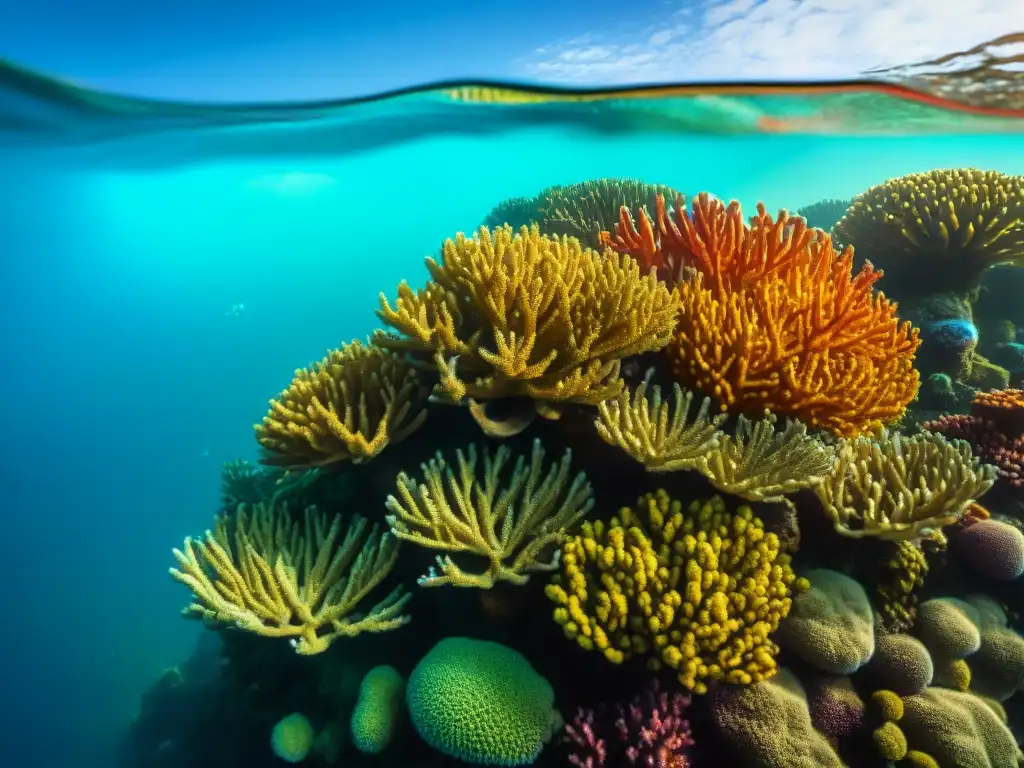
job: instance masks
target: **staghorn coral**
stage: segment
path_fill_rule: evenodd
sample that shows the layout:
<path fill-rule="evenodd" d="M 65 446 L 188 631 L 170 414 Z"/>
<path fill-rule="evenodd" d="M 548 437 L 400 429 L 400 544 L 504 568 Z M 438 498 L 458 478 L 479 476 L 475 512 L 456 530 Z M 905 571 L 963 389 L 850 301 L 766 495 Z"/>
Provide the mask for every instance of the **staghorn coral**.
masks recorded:
<path fill-rule="evenodd" d="M 337 515 L 331 520 L 314 508 L 306 508 L 303 527 L 281 506 L 259 504 L 251 507 L 240 507 L 230 519 L 219 515 L 213 529 L 198 539 L 186 538 L 182 550 L 172 550 L 179 567 L 168 570 L 173 578 L 191 589 L 196 600 L 183 611 L 186 616 L 235 627 L 267 637 L 290 638 L 298 654 L 310 655 L 322 652 L 338 637 L 352 637 L 361 633 L 387 631 L 404 625 L 409 619 L 401 613 L 410 596 L 399 587 L 364 613 L 354 614 L 359 603 L 389 575 L 397 556 L 397 541 L 386 533 L 379 536 L 375 526 L 367 535 L 367 519 L 354 517 L 341 541 L 342 519 Z"/>
<path fill-rule="evenodd" d="M 596 711 L 579 707 L 575 716 L 565 724 L 562 741 L 568 748 L 568 763 L 579 768 L 610 768 L 632 766 L 651 768 L 688 768 L 691 764 L 685 754 L 685 749 L 693 744 L 689 723 L 685 716 L 691 702 L 690 698 L 677 692 L 671 694 L 660 690 L 657 680 L 653 679 L 643 691 L 627 705 L 603 706 Z"/>
<path fill-rule="evenodd" d="M 607 443 L 621 449 L 652 472 L 665 472 L 695 469 L 697 460 L 718 448 L 721 434 L 717 429 L 726 418 L 725 414 L 709 415 L 711 400 L 705 397 L 691 418 L 694 394 L 689 391 L 684 392 L 677 384 L 673 385 L 673 403 L 663 401 L 660 387 L 656 385 L 647 390 L 653 370 L 648 372 L 644 379 L 631 394 L 626 389 L 616 398 L 598 404 L 598 418 L 595 424 L 598 435 Z"/>
<path fill-rule="evenodd" d="M 859 256 L 881 264 L 886 273 L 884 288 L 894 295 L 949 292 L 967 294 L 977 287 L 985 270 L 999 264 L 1024 265 L 1024 190 L 1021 177 L 970 168 L 940 169 L 893 178 L 858 195 L 835 228 L 836 237 L 857 249 Z"/>
<path fill-rule="evenodd" d="M 987 491 L 995 480 L 995 467 L 982 465 L 972 455 L 968 444 L 960 440 L 948 441 L 939 435 L 928 432 L 910 437 L 884 431 L 879 438 L 863 437 L 845 443 L 838 452 L 834 474 L 814 489 L 838 533 L 849 537 L 875 536 L 885 539 L 911 539 L 920 538 L 939 528 L 957 522 L 964 514 L 968 505 Z"/>
<path fill-rule="evenodd" d="M 774 675 L 776 646 L 770 636 L 790 610 L 792 593 L 807 589 L 806 581 L 796 579 L 775 535 L 764 531 L 762 522 L 745 506 L 730 512 L 720 497 L 692 504 L 688 510 L 661 490 L 637 500 L 643 515 L 626 507 L 606 526 L 603 522 L 585 523 L 580 534 L 564 542 L 560 573 L 545 591 L 557 606 L 553 616 L 568 636 L 585 649 L 596 649 L 615 664 L 635 655 L 647 655 L 655 669 L 664 664 L 676 671 L 684 687 L 702 694 L 711 680 L 747 684 Z"/>
<path fill-rule="evenodd" d="M 720 687 L 713 693 L 711 707 L 713 721 L 725 744 L 743 761 L 735 764 L 751 768 L 842 768 L 843 763 L 824 736 L 813 728 L 806 692 L 794 674 L 783 667 L 774 678 L 741 687 Z"/>
<path fill-rule="evenodd" d="M 717 399 L 724 410 L 758 416 L 766 410 L 848 437 L 873 430 L 900 417 L 917 392 L 920 378 L 912 363 L 920 341 L 916 330 L 896 317 L 895 306 L 872 288 L 882 275 L 867 265 L 854 275 L 852 250 L 836 253 L 828 236 L 783 212 L 774 220 L 761 205 L 748 228 L 738 203 L 727 205 L 700 194 L 687 214 L 679 197 L 671 214 L 659 195 L 654 221 L 642 210 L 638 229 L 624 208 L 616 236 L 607 240 L 617 249 L 673 273 L 682 307 L 675 336 L 668 349 L 676 378 L 684 385 Z"/>
<path fill-rule="evenodd" d="M 808 434 L 805 424 L 790 420 L 782 431 L 775 430 L 775 414 L 767 413 L 759 421 L 752 422 L 740 414 L 734 433 L 720 435 L 718 448 L 697 458 L 694 468 L 706 477 L 718 490 L 753 501 L 782 502 L 786 495 L 824 483 L 831 471 L 834 460 L 834 449 Z"/>
<path fill-rule="evenodd" d="M 781 502 L 789 494 L 824 481 L 834 462 L 834 449 L 807 434 L 806 426 L 792 420 L 781 433 L 775 430 L 775 416 L 769 413 L 755 423 L 741 415 L 732 434 L 720 431 L 718 427 L 725 419 L 724 414 L 709 415 L 710 399 L 705 397 L 694 415 L 690 415 L 694 395 L 674 384 L 674 401 L 671 406 L 662 400 L 660 388 L 655 386 L 647 393 L 650 373 L 631 395 L 625 390 L 618 398 L 600 404 L 596 429 L 604 441 L 621 449 L 652 472 L 688 470 L 701 472 L 718 490 L 752 501 Z"/>
<path fill-rule="evenodd" d="M 644 276 L 630 258 L 613 254 L 602 255 L 581 247 L 576 239 L 546 237 L 535 227 L 514 233 L 509 226 L 492 231 L 482 228 L 473 239 L 460 234 L 444 243 L 441 263 L 426 259 L 431 278 L 426 287 L 415 292 L 403 282 L 394 308 L 382 294 L 378 317 L 396 332 L 377 331 L 373 339 L 379 346 L 411 354 L 420 365 L 434 366 L 441 379 L 434 396 L 453 402 L 519 397 L 542 401 L 596 404 L 618 394 L 623 384 L 618 376 L 621 358 L 662 348 L 670 339 L 678 310 L 678 299 L 652 276 Z"/>
<path fill-rule="evenodd" d="M 304 370 L 297 370 L 290 386 L 276 399 L 271 401 L 269 413 L 255 428 L 258 442 L 269 453 L 263 462 L 292 468 L 319 467 L 343 461 L 363 462 L 379 454 L 387 445 L 400 442 L 425 423 L 427 388 L 421 384 L 419 374 L 400 356 L 375 346 L 355 341 L 330 352 L 326 358 Z"/>
<path fill-rule="evenodd" d="M 869 661 L 875 649 L 872 607 L 863 588 L 858 582 L 839 572 L 827 569 L 816 569 L 805 573 L 811 588 L 795 597 L 789 615 L 779 623 L 775 638 L 780 647 L 796 656 L 816 669 L 833 674 L 846 675 L 852 674 Z"/>
<path fill-rule="evenodd" d="M 581 471 L 570 479 L 571 451 L 567 450 L 560 460 L 545 468 L 545 452 L 539 440 L 534 440 L 529 463 L 520 455 L 508 473 L 511 451 L 503 444 L 493 453 L 484 449 L 482 472 L 478 474 L 478 451 L 474 445 L 456 452 L 456 467 L 451 469 L 441 453 L 422 466 L 422 484 L 401 472 L 397 478 L 398 494 L 387 497 L 388 522 L 395 536 L 445 553 L 470 553 L 487 559 L 487 568 L 481 573 L 468 573 L 458 566 L 448 554 L 436 557 L 439 574 L 433 569 L 417 583 L 428 587 L 446 585 L 490 589 L 498 580 L 525 585 L 531 572 L 556 570 L 557 558 L 551 563 L 540 560 L 545 550 L 561 543 L 569 530 L 590 511 L 594 503 L 590 483 Z"/>
<path fill-rule="evenodd" d="M 657 195 L 667 195 L 671 200 L 677 193 L 667 186 L 650 184 L 635 179 L 623 178 L 603 178 L 574 184 L 553 186 L 541 191 L 537 201 L 539 230 L 548 235 L 563 235 L 577 238 L 586 246 L 596 248 L 602 245 L 602 232 L 613 229 L 622 207 L 634 210 L 654 202 Z"/>

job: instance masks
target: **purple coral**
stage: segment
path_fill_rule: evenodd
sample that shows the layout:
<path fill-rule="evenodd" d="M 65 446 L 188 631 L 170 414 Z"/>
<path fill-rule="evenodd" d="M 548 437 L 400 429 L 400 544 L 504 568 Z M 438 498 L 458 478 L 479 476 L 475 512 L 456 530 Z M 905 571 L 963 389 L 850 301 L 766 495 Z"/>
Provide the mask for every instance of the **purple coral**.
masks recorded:
<path fill-rule="evenodd" d="M 574 718 L 564 726 L 563 742 L 570 748 L 569 763 L 580 768 L 607 768 L 630 765 L 646 768 L 689 768 L 689 762 L 683 752 L 685 748 L 693 744 L 689 723 L 685 716 L 691 700 L 679 692 L 669 694 L 660 690 L 657 681 L 653 680 L 643 692 L 627 705 L 603 706 L 596 711 L 580 708 Z"/>

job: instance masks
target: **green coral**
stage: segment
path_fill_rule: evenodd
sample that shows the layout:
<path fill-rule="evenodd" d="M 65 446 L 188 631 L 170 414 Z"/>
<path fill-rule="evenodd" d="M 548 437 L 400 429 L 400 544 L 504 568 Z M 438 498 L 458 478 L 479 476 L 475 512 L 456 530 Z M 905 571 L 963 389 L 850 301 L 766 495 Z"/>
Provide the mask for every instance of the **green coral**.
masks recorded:
<path fill-rule="evenodd" d="M 918 608 L 918 616 L 916 630 L 920 638 L 935 659 L 942 661 L 968 657 L 980 648 L 981 638 L 978 627 L 979 617 L 977 609 L 965 601 L 950 597 L 940 597 L 924 601 Z"/>
<path fill-rule="evenodd" d="M 424 741 L 439 752 L 469 762 L 485 765 L 517 766 L 530 764 L 536 759 L 558 722 L 553 689 L 520 653 L 501 644 L 462 637 L 450 637 L 440 641 L 423 657 L 410 676 L 406 688 L 406 701 L 413 726 Z"/>
<path fill-rule="evenodd" d="M 873 739 L 880 755 L 886 760 L 895 761 L 901 760 L 907 754 L 907 740 L 901 728 L 893 722 L 887 721 L 873 731 Z"/>
<path fill-rule="evenodd" d="M 350 725 L 352 740 L 358 751 L 368 754 L 377 754 L 385 750 L 392 742 L 401 713 L 404 682 L 400 674 L 392 666 L 380 665 L 370 670 L 364 677 L 361 684 L 357 703 L 352 715 Z"/>

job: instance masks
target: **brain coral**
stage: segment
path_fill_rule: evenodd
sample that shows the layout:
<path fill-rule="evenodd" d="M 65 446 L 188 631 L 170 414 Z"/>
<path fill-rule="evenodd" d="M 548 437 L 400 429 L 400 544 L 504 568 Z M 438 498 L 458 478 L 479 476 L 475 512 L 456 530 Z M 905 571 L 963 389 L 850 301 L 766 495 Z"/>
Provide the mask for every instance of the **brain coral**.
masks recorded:
<path fill-rule="evenodd" d="M 922 694 L 906 697 L 904 715 L 900 723 L 909 743 L 914 749 L 933 756 L 940 765 L 961 768 L 988 768 L 1016 766 L 1019 753 L 1014 737 L 992 709 L 979 698 L 971 694 L 944 688 L 932 687 L 925 690 Z"/>
<path fill-rule="evenodd" d="M 734 749 L 746 768 L 841 768 L 842 762 L 823 735 L 813 728 L 805 691 L 790 670 L 783 668 L 772 679 L 745 686 L 723 686 L 715 690 L 712 700 L 712 716 L 725 741 Z"/>
<path fill-rule="evenodd" d="M 966 602 L 952 597 L 941 597 L 928 600 L 919 605 L 916 629 L 922 641 L 934 657 L 944 660 L 964 658 L 974 653 L 979 649 L 981 642 L 980 632 L 978 626 L 979 618 L 978 609 Z"/>
<path fill-rule="evenodd" d="M 1012 525 L 995 519 L 985 519 L 968 526 L 952 537 L 952 548 L 959 558 L 978 574 L 1000 580 L 1011 580 L 1021 576 L 1024 571 L 1024 533 Z"/>
<path fill-rule="evenodd" d="M 878 687 L 891 690 L 902 696 L 921 692 L 932 682 L 934 667 L 932 658 L 926 647 L 920 640 L 905 634 L 883 634 L 876 637 L 875 653 L 864 669 L 870 678 Z"/>
<path fill-rule="evenodd" d="M 811 589 L 794 597 L 790 616 L 781 622 L 775 636 L 778 644 L 817 669 L 835 674 L 853 674 L 870 659 L 874 651 L 873 610 L 864 589 L 858 582 L 841 573 L 826 569 L 818 569 L 806 573 Z"/>
<path fill-rule="evenodd" d="M 413 726 L 426 743 L 444 754 L 477 764 L 509 766 L 528 765 L 536 759 L 560 719 L 553 707 L 554 695 L 550 685 L 520 653 L 501 644 L 460 637 L 449 637 L 440 641 L 422 659 L 409 677 L 406 688 L 406 701 Z"/>

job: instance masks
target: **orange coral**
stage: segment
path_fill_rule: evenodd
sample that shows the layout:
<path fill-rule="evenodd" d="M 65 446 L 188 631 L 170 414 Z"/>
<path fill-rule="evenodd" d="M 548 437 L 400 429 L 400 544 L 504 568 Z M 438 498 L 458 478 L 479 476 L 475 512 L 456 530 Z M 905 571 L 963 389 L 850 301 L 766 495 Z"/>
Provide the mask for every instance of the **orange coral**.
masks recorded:
<path fill-rule="evenodd" d="M 1019 435 L 1024 434 L 1024 389 L 1007 389 L 987 392 L 979 392 L 975 394 L 972 404 L 971 411 L 972 416 L 993 422 L 1004 434 Z"/>
<path fill-rule="evenodd" d="M 683 307 L 673 344 L 668 347 L 676 377 L 687 386 L 717 398 L 724 410 L 760 415 L 766 408 L 847 437 L 873 430 L 899 417 L 916 393 L 920 378 L 912 363 L 919 343 L 917 330 L 897 319 L 894 304 L 873 289 L 881 274 L 868 264 L 854 274 L 852 249 L 837 254 L 828 235 L 783 212 L 774 220 L 760 204 L 748 227 L 737 202 L 727 205 L 703 193 L 694 202 L 689 215 L 678 197 L 671 216 L 659 197 L 655 222 L 641 209 L 637 226 L 624 210 L 615 236 L 604 239 L 612 248 L 629 252 L 644 265 L 655 268 L 663 278 L 677 283 Z"/>

